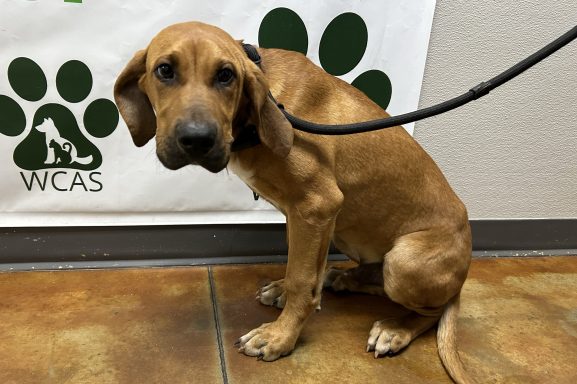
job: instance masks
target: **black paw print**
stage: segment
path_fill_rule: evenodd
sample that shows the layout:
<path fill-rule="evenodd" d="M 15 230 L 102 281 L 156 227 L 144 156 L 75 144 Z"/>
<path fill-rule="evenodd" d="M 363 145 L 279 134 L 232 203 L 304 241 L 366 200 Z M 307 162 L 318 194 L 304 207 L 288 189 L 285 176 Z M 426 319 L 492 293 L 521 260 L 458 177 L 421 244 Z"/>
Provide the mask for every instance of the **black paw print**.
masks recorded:
<path fill-rule="evenodd" d="M 354 13 L 343 13 L 332 20 L 325 29 L 321 38 L 319 50 L 319 57 L 321 65 L 325 71 L 335 76 L 340 76 L 348 73 L 358 65 L 365 53 L 368 40 L 368 30 L 366 24 L 360 16 Z M 301 18 L 293 11 L 287 8 L 276 8 L 268 13 L 263 19 L 259 29 L 259 46 L 266 48 L 280 48 L 300 52 L 306 55 L 308 50 L 308 35 L 306 27 Z M 357 77 L 351 84 L 363 92 L 385 110 L 391 101 L 392 85 L 388 76 L 380 70 L 367 70 Z"/>
<path fill-rule="evenodd" d="M 95 170 L 102 164 L 102 156 L 98 148 L 83 134 L 73 113 L 64 104 L 48 103 L 39 107 L 33 116 L 30 132 L 15 149 L 13 158 L 17 166 L 26 170 L 35 170 L 55 168 L 67 168 L 83 170 Z M 39 65 L 29 58 L 20 57 L 13 60 L 8 67 L 8 80 L 14 92 L 25 101 L 36 102 L 44 98 L 48 85 L 46 77 Z M 84 101 L 89 95 L 92 89 L 93 81 L 90 69 L 82 61 L 72 60 L 63 64 L 58 71 L 56 78 L 57 93 L 67 102 L 76 103 Z M 84 130 L 93 137 L 100 138 L 108 136 L 116 129 L 119 119 L 118 111 L 114 103 L 107 99 L 102 98 L 94 100 L 87 105 L 83 115 Z M 19 136 L 26 130 L 27 118 L 18 101 L 4 95 L 0 95 L 0 133 L 10 136 Z"/>

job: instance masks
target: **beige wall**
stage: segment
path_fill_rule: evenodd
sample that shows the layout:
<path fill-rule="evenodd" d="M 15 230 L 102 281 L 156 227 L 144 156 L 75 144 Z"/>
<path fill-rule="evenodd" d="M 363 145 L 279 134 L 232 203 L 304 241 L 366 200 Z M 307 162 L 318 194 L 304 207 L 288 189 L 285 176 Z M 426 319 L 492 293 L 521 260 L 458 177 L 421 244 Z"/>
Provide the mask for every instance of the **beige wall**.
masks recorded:
<path fill-rule="evenodd" d="M 577 40 L 524 74 L 479 100 L 452 112 L 417 123 L 414 135 L 441 167 L 454 188 L 467 205 L 472 219 L 503 218 L 577 218 Z M 482 81 L 489 79 L 548 43 L 577 24 L 577 0 L 549 1 L 535 0 L 475 1 L 437 0 L 437 4 L 420 103 L 420 107 L 428 106 L 462 93 Z"/>

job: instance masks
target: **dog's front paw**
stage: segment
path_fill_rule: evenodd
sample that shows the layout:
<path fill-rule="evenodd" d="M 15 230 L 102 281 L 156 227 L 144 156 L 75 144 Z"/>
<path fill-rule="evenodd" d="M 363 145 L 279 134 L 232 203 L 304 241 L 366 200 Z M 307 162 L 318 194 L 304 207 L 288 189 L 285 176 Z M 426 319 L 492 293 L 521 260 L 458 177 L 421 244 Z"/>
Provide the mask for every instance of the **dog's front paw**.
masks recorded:
<path fill-rule="evenodd" d="M 285 327 L 278 326 L 276 322 L 271 323 L 266 323 L 248 333 L 240 338 L 236 344 L 239 348 L 239 352 L 243 352 L 245 355 L 258 357 L 259 360 L 269 361 L 273 361 L 283 356 L 290 354 L 294 348 L 298 336 Z"/>
<path fill-rule="evenodd" d="M 276 307 L 280 309 L 284 308 L 286 301 L 286 295 L 284 287 L 284 280 L 282 279 L 280 280 L 271 282 L 271 283 L 261 288 L 257 291 L 256 298 L 261 303 L 268 306 L 272 306 Z"/>

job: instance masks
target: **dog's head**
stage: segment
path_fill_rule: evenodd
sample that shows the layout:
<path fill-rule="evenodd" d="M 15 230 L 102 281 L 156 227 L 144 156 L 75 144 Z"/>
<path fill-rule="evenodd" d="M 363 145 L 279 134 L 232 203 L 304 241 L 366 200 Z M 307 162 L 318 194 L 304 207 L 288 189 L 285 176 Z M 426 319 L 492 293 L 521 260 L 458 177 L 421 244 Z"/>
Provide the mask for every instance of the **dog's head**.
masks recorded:
<path fill-rule="evenodd" d="M 56 130 L 55 124 L 51 118 L 44 118 L 42 123 L 41 123 L 34 128 L 36 129 L 40 132 L 46 133 L 51 130 Z"/>
<path fill-rule="evenodd" d="M 268 97 L 268 85 L 263 73 L 246 55 L 240 43 L 219 28 L 196 22 L 172 25 L 161 31 L 144 50 L 138 51 L 119 76 L 115 85 L 115 100 L 136 145 L 141 147 L 156 135 L 157 156 L 168 169 L 177 169 L 189 164 L 198 164 L 212 172 L 218 172 L 227 166 L 231 145 L 243 127 L 250 125 L 256 126 L 261 142 L 269 149 L 280 156 L 286 156 L 290 150 L 293 138 L 292 128 L 283 115 Z"/>

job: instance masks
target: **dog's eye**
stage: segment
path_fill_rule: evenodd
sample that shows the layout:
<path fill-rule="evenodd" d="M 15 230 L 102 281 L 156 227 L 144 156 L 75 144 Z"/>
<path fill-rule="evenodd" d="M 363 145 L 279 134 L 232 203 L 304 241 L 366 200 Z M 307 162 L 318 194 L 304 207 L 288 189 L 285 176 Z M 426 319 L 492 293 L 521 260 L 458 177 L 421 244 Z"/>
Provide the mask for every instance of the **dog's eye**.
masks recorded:
<path fill-rule="evenodd" d="M 171 65 L 167 64 L 161 64 L 156 68 L 155 72 L 156 76 L 161 80 L 165 81 L 174 79 L 175 75 L 174 71 Z"/>
<path fill-rule="evenodd" d="M 217 80 L 220 84 L 224 85 L 228 85 L 231 82 L 234 77 L 234 72 L 229 68 L 221 68 L 217 73 Z"/>

